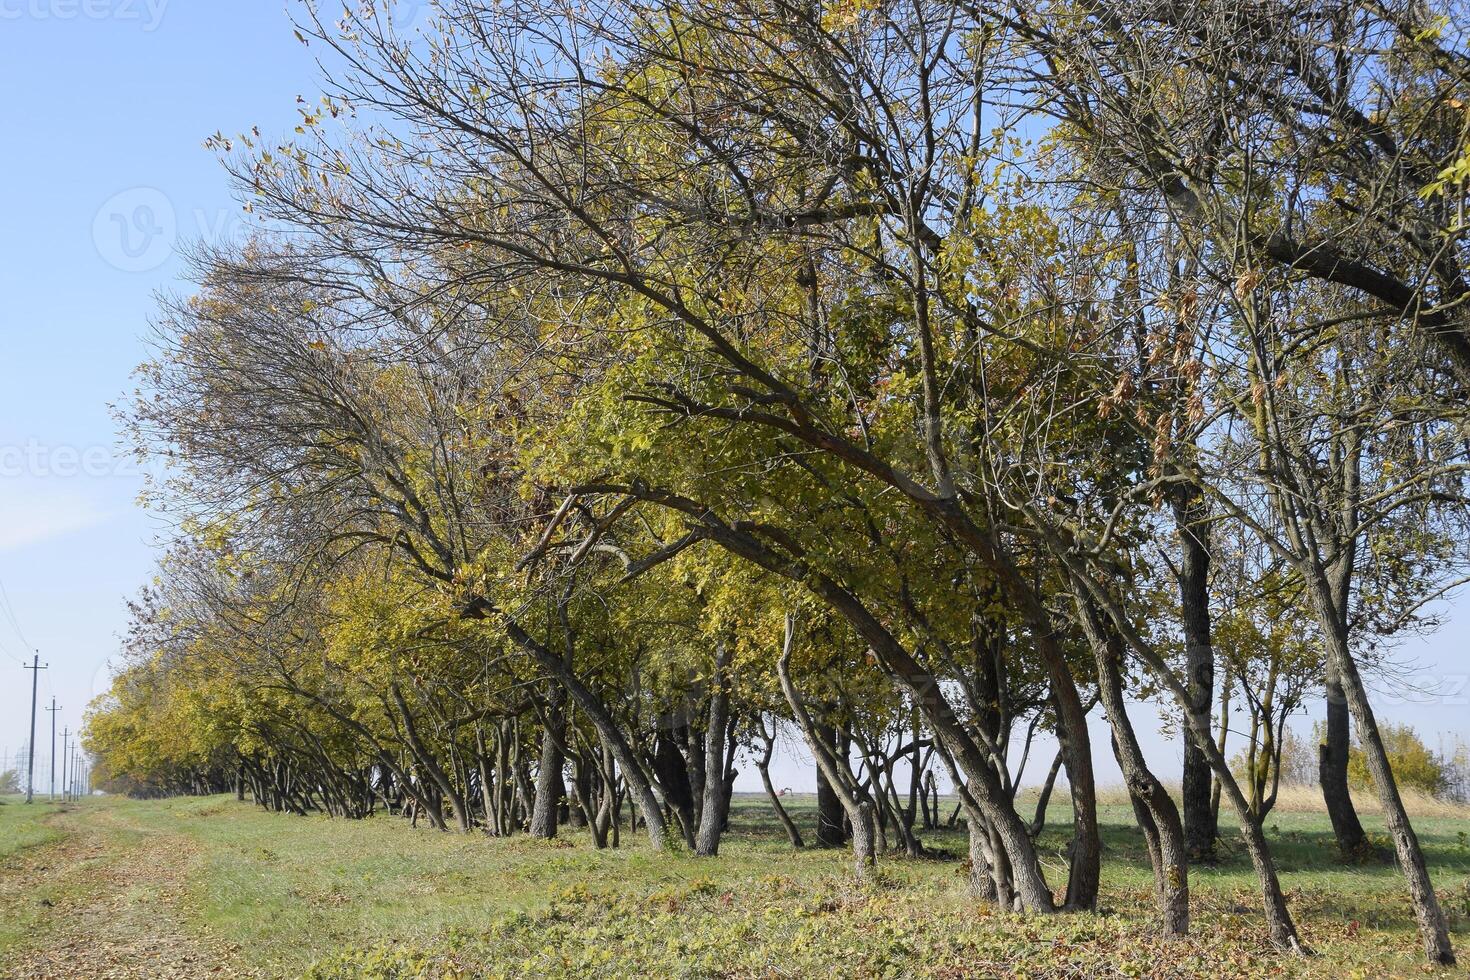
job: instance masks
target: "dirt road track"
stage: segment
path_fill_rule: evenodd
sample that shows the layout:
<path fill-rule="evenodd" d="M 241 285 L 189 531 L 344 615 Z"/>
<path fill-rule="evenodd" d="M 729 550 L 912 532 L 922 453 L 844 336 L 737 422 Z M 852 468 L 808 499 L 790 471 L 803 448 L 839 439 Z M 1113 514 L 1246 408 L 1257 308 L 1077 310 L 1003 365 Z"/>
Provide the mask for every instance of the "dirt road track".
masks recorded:
<path fill-rule="evenodd" d="M 122 823 L 112 812 L 82 809 L 55 814 L 49 824 L 66 834 L 59 842 L 22 851 L 0 862 L 0 910 L 26 909 L 36 920 L 23 946 L 0 955 L 0 977 L 22 980 L 142 980 L 250 976 L 239 967 L 236 951 L 223 942 L 212 942 L 197 928 L 186 928 L 185 875 L 198 853 L 189 840 Z"/>

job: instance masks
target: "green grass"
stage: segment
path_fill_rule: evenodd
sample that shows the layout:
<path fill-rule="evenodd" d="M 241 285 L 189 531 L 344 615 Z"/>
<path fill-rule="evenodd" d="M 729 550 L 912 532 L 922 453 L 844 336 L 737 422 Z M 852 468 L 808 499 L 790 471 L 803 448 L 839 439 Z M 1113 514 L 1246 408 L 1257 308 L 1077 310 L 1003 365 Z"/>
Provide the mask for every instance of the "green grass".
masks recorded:
<path fill-rule="evenodd" d="M 1127 806 L 1102 807 L 1105 853 L 1103 915 L 1018 918 L 979 906 L 964 891 L 963 833 L 926 834 L 926 843 L 949 855 L 923 860 L 885 859 L 878 884 L 861 890 L 848 879 L 845 854 L 788 849 L 761 798 L 740 798 L 719 859 L 653 854 L 636 839 L 620 850 L 597 852 L 582 831 L 555 843 L 442 834 L 386 816 L 356 823 L 270 814 L 227 798 L 150 802 L 90 801 L 55 822 L 75 833 L 97 833 L 114 848 L 143 837 L 187 843 L 181 898 L 190 928 L 241 949 L 243 961 L 269 975 L 297 975 L 316 964 L 314 976 L 650 976 L 1186 976 L 1297 975 L 1373 977 L 1419 973 L 1416 940 L 1401 879 L 1392 867 L 1339 864 L 1325 814 L 1285 812 L 1268 819 L 1269 835 L 1305 938 L 1321 955 L 1307 963 L 1283 959 L 1265 946 L 1254 877 L 1237 844 L 1227 843 L 1221 865 L 1192 871 L 1196 935 L 1187 943 L 1163 944 L 1151 934 L 1150 876 L 1142 843 Z M 1470 819 L 1426 816 L 1415 821 L 1460 946 L 1470 955 Z M 1062 886 L 1068 827 L 1059 821 L 1048 827 L 1040 843 L 1052 883 Z M 40 844 L 54 830 L 0 806 L 0 827 Z M 804 830 L 813 824 L 808 800 L 794 804 Z M 1382 831 L 1378 817 L 1364 816 L 1371 829 Z"/>
<path fill-rule="evenodd" d="M 43 822 L 58 811 L 58 805 L 38 801 L 28 805 L 24 801 L 24 796 L 0 796 L 0 861 L 25 848 L 51 842 L 60 838 L 60 832 Z"/>

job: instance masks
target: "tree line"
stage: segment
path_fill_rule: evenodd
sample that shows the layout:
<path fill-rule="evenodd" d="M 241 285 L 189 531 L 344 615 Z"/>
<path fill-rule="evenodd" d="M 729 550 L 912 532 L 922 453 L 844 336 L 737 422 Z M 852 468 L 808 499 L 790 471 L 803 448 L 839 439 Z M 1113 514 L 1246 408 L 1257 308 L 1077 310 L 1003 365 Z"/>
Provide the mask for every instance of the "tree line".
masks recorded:
<path fill-rule="evenodd" d="M 1149 848 L 1161 931 L 1188 933 L 1190 866 L 1214 860 L 1221 805 L 1235 813 L 1273 943 L 1304 954 L 1261 823 L 1280 779 L 1287 716 L 1325 700 L 1319 780 L 1345 860 L 1374 859 L 1348 786 L 1354 732 L 1432 963 L 1454 962 L 1449 933 L 1375 718 L 1369 684 L 1393 638 L 1435 626 L 1432 610 L 1466 575 L 1466 396 L 1470 367 L 1464 210 L 1470 66 L 1459 5 L 1266 0 L 1250 3 L 699 0 L 439 0 L 430 29 L 402 37 L 371 3 L 329 20 L 309 6 L 297 33 L 323 66 L 324 94 L 285 141 L 251 132 L 211 138 L 253 218 L 248 242 L 194 250 L 192 294 L 163 297 L 137 392 L 117 412 L 139 455 L 157 465 L 149 500 L 178 528 L 153 583 L 134 601 L 125 668 L 88 718 L 87 746 L 115 786 L 146 795 L 237 790 L 276 810 L 363 817 L 383 807 L 436 827 L 552 837 L 569 824 L 614 847 L 624 832 L 717 855 L 739 758 L 754 761 L 793 845 L 805 843 L 768 776 L 777 728 L 799 732 L 818 768 L 820 845 L 850 845 L 859 877 L 887 850 L 920 854 L 925 830 L 964 817 L 976 900 L 1041 914 L 1097 907 L 1100 857 L 1094 758 L 1112 752 Z M 1179 774 L 1151 770 L 1127 707 L 1143 697 L 1167 703 L 1187 751 Z M 1036 843 L 1051 786 L 1064 774 L 1073 821 L 1065 880 L 1045 870 Z M 1022 813 L 1016 790 L 1040 732 L 1059 744 L 1038 814 Z M 955 787 L 959 810 L 940 813 L 937 772 Z M 1100 709 L 1110 744 L 1095 747 L 1087 719 Z"/>

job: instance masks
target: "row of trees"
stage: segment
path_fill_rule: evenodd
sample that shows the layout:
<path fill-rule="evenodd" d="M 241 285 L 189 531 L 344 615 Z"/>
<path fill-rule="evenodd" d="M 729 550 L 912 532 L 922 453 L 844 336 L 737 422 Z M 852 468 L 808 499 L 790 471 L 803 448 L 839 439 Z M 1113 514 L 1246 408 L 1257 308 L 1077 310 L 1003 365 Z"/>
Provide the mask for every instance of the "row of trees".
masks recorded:
<path fill-rule="evenodd" d="M 1430 624 L 1422 611 L 1465 573 L 1466 390 L 1470 365 L 1463 215 L 1469 65 L 1456 11 L 1407 2 L 1029 3 L 901 2 L 440 0 L 431 32 L 402 38 L 371 4 L 329 24 L 310 9 L 298 32 L 327 65 L 329 92 L 288 141 L 215 137 L 259 231 L 244 247 L 199 250 L 196 294 L 164 302 L 138 396 L 120 412 L 141 453 L 167 465 L 154 502 L 177 515 L 181 534 L 136 607 L 127 668 L 90 717 L 86 744 L 116 778 L 159 792 L 246 788 L 271 807 L 361 816 L 383 805 L 438 826 L 553 836 L 568 821 L 613 844 L 624 827 L 716 855 L 742 748 L 765 772 L 777 723 L 799 730 L 820 769 L 820 843 L 851 841 L 859 875 L 886 845 L 916 853 L 938 814 L 935 768 L 953 783 L 969 830 L 976 898 L 1039 913 L 1096 906 L 1100 850 L 1089 714 L 1100 704 L 1154 867 L 1161 929 L 1188 932 L 1190 862 L 1212 860 L 1219 803 L 1236 813 L 1274 943 L 1302 950 L 1261 825 L 1287 715 L 1309 699 L 1327 699 L 1320 779 L 1344 854 L 1368 853 L 1347 786 L 1352 728 L 1381 801 L 1430 961 L 1454 962 L 1444 918 L 1399 794 L 1365 683 L 1386 638 Z M 1066 882 L 1048 878 L 1015 790 L 1036 732 L 1055 735 L 1074 820 Z M 1146 762 L 1126 702 L 1142 695 L 1170 703 L 1187 749 L 1178 804 Z M 1253 753 L 1243 780 L 1226 759 L 1243 711 Z"/>

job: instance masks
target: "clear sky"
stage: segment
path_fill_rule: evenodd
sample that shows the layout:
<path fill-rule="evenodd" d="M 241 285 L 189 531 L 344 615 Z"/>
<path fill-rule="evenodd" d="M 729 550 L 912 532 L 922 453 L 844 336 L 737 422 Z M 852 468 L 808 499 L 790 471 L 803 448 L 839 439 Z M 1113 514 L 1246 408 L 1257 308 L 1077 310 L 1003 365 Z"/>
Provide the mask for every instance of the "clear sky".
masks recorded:
<path fill-rule="evenodd" d="M 108 405 L 129 393 L 157 291 L 187 290 L 173 246 L 178 242 L 238 233 L 240 213 L 217 163 L 201 142 L 217 129 L 231 135 L 258 125 L 267 136 L 294 127 L 298 94 L 313 102 L 320 90 L 310 52 L 294 39 L 286 8 L 274 0 L 0 0 L 0 359 L 0 578 L 16 623 L 0 607 L 0 750 L 13 756 L 27 736 L 31 676 L 20 667 L 36 648 L 49 668 L 39 677 L 42 703 L 58 698 L 57 729 L 77 727 L 86 703 L 107 686 L 107 663 L 126 624 L 125 601 L 151 574 L 151 544 L 167 527 L 134 506 L 140 482 L 121 456 Z M 1431 695 L 1380 697 L 1383 715 L 1413 722 L 1432 744 L 1441 733 L 1470 732 L 1470 600 L 1435 638 L 1407 643 L 1399 652 Z M 1175 778 L 1177 746 L 1153 734 L 1157 711 L 1140 704 L 1134 718 L 1166 778 Z M 776 778 L 799 790 L 811 786 L 810 768 L 788 756 Z M 1096 741 L 1101 782 L 1117 780 L 1104 735 Z M 48 715 L 41 713 L 41 759 L 49 741 Z M 424 5 L 410 3 L 400 18 L 423 18 Z M 742 788 L 759 788 L 751 772 L 742 778 Z"/>
<path fill-rule="evenodd" d="M 106 663 L 126 622 L 124 602 L 151 574 L 151 543 L 163 528 L 134 505 L 141 482 L 124 461 L 107 407 L 131 390 L 156 291 L 183 289 L 174 241 L 232 233 L 240 216 L 218 164 L 201 143 L 216 129 L 234 132 L 259 124 L 263 132 L 290 130 L 297 94 L 313 97 L 316 72 L 309 53 L 294 39 L 283 5 L 272 0 L 0 0 L 0 327 L 0 576 L 21 633 L 0 614 L 0 749 L 15 753 L 27 735 L 31 680 L 16 661 L 36 649 L 50 666 L 40 677 L 41 700 L 59 699 L 58 727 L 76 727 L 86 704 L 106 683 Z M 41 749 L 50 741 L 43 712 Z"/>

